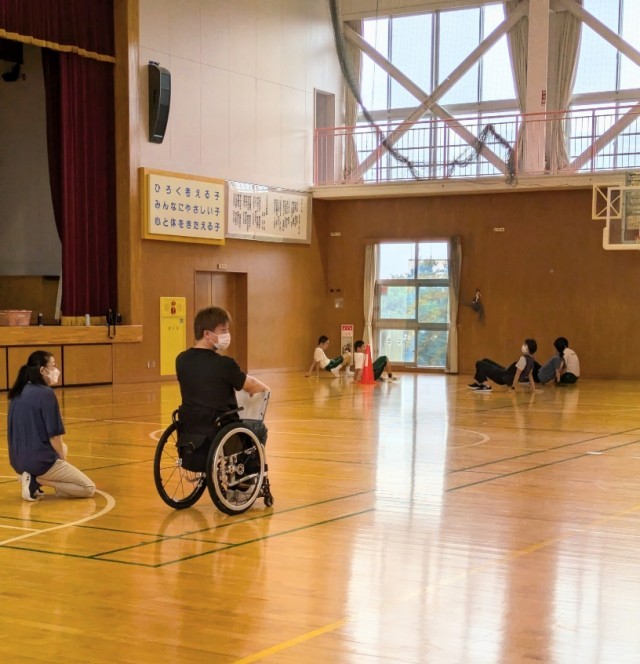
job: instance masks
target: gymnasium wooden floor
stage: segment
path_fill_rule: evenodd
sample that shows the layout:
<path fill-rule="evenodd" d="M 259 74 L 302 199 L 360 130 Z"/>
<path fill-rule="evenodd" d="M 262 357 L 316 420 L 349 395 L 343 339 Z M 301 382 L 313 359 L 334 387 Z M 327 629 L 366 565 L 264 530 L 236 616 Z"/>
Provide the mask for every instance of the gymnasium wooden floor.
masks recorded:
<path fill-rule="evenodd" d="M 191 509 L 173 512 L 157 497 L 151 473 L 155 441 L 179 401 L 176 384 L 59 389 L 58 393 L 67 429 L 70 459 L 95 480 L 101 493 L 85 501 L 57 500 L 50 495 L 37 504 L 23 502 L 6 453 L 6 393 L 1 395 L 0 510 L 0 662 L 14 662 L 337 663 L 519 664 L 524 662 L 622 664 L 640 663 L 640 382 L 584 380 L 576 387 L 482 394 L 466 389 L 470 378 L 404 374 L 399 383 L 362 386 L 329 377 L 305 379 L 302 374 L 260 375 L 273 389 L 266 420 L 270 430 L 268 452 L 275 505 L 268 510 L 261 502 L 243 516 L 230 517 L 216 511 L 207 494 Z"/>

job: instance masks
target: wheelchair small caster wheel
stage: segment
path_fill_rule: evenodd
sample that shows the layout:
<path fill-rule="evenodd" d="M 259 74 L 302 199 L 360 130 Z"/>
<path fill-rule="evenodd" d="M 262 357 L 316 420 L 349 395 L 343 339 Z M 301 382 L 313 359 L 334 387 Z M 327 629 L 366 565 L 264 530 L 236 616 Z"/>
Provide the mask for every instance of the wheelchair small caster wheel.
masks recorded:
<path fill-rule="evenodd" d="M 271 507 L 273 505 L 274 501 L 272 494 L 267 496 L 265 496 L 264 501 L 265 506 L 267 507 Z"/>

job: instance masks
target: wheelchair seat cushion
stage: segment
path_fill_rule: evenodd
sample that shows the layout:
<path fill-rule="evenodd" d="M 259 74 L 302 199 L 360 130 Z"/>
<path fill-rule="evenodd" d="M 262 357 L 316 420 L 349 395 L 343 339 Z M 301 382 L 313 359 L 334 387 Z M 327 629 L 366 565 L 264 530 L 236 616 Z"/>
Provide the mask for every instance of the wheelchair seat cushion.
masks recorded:
<path fill-rule="evenodd" d="M 182 466 L 184 469 L 196 472 L 204 472 L 206 467 L 206 461 L 212 439 L 210 434 L 195 433 L 183 431 L 179 431 L 177 444 L 179 457 L 182 459 Z"/>

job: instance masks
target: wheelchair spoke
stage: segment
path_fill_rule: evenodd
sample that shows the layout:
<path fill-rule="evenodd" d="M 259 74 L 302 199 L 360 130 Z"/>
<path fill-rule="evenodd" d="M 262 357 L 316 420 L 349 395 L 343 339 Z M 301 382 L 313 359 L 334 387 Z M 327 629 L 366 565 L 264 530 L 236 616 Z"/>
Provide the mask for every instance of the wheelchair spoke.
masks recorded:
<path fill-rule="evenodd" d="M 223 433 L 217 445 L 212 446 L 208 462 L 209 469 L 207 480 L 210 494 L 218 509 L 228 514 L 239 514 L 250 508 L 260 494 L 264 473 L 264 454 L 262 445 L 253 432 L 240 425 L 236 428 L 229 429 Z"/>
<path fill-rule="evenodd" d="M 157 490 L 163 501 L 175 509 L 181 509 L 193 505 L 206 489 L 206 478 L 204 473 L 194 472 L 183 468 L 176 444 L 176 426 L 173 422 L 163 434 L 158 443 L 154 460 L 154 477 Z"/>

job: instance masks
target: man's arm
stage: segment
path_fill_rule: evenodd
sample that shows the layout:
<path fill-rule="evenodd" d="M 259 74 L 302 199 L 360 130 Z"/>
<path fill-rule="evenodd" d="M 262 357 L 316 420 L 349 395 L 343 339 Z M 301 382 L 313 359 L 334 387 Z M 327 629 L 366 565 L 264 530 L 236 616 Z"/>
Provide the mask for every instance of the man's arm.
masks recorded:
<path fill-rule="evenodd" d="M 242 389 L 251 395 L 267 391 L 270 391 L 268 386 L 257 379 L 247 374 Z"/>
<path fill-rule="evenodd" d="M 318 364 L 319 363 L 315 360 L 314 360 L 311 365 L 308 371 L 305 375 L 305 377 L 309 377 L 314 370 Z"/>

